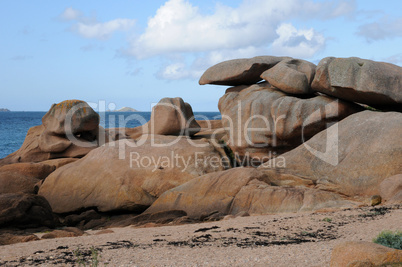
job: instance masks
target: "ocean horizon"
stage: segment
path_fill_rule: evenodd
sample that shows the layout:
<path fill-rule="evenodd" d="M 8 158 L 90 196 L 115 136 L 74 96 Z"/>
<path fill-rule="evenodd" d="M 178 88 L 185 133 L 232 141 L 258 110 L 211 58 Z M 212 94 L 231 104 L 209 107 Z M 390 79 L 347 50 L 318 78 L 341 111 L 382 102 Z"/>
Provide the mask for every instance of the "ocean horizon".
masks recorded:
<path fill-rule="evenodd" d="M 0 112 L 0 158 L 3 158 L 19 149 L 24 141 L 27 133 L 30 128 L 42 124 L 42 118 L 48 111 L 10 111 L 8 112 Z M 108 112 L 100 112 L 100 126 L 107 128 L 117 128 L 121 127 L 132 128 L 140 126 L 150 120 L 151 112 L 142 111 L 132 112 Z M 220 119 L 221 117 L 219 112 L 194 112 L 195 118 L 198 120 L 205 120 Z"/>

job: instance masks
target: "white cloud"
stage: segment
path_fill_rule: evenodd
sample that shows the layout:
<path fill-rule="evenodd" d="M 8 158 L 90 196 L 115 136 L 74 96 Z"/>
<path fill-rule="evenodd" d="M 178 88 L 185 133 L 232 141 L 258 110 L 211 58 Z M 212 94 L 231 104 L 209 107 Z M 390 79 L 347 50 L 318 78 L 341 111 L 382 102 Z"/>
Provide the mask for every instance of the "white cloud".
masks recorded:
<path fill-rule="evenodd" d="M 247 47 L 259 48 L 269 46 L 277 37 L 276 29 L 279 25 L 287 20 L 297 18 L 309 18 L 313 17 L 323 19 L 349 15 L 355 8 L 354 1 L 345 1 L 337 0 L 322 2 L 295 0 L 244 0 L 236 9 L 220 4 L 216 6 L 213 14 L 202 14 L 198 8 L 186 0 L 169 0 L 157 10 L 155 16 L 149 19 L 146 31 L 132 42 L 127 52 L 140 59 L 168 53 L 207 52 L 221 50 L 243 49 Z"/>
<path fill-rule="evenodd" d="M 85 38 L 108 39 L 113 32 L 120 31 L 127 31 L 135 25 L 135 20 L 127 19 L 117 19 L 102 23 L 90 23 L 78 22 L 73 28 L 78 34 Z"/>
<path fill-rule="evenodd" d="M 181 79 L 190 78 L 193 76 L 190 70 L 187 68 L 186 64 L 179 62 L 171 64 L 170 64 L 161 69 L 157 74 L 157 77 L 163 79 L 172 80 L 176 80 Z"/>
<path fill-rule="evenodd" d="M 347 17 L 353 17 L 357 8 L 356 1 L 354 0 L 344 1 L 346 0 L 331 0 L 327 1 L 318 2 L 306 1 L 298 1 L 298 6 L 299 12 L 298 16 L 301 16 L 307 19 L 312 17 L 317 18 L 324 20 L 332 19 L 338 17 L 342 16 Z"/>
<path fill-rule="evenodd" d="M 156 14 L 148 20 L 147 27 L 144 32 L 132 41 L 125 53 L 140 59 L 156 56 L 169 57 L 173 54 L 185 55 L 194 57 L 193 63 L 189 64 L 180 59 L 176 60 L 170 59 L 170 64 L 165 65 L 157 74 L 158 78 L 170 79 L 198 78 L 206 68 L 222 61 L 236 58 L 249 57 L 266 54 L 291 56 L 308 59 L 325 46 L 325 37 L 312 29 L 296 29 L 293 25 L 284 23 L 294 18 L 307 19 L 315 18 L 326 19 L 342 16 L 348 16 L 356 9 L 354 1 L 333 0 L 322 2 L 299 0 L 244 0 L 239 6 L 234 8 L 220 4 L 216 5 L 213 14 L 202 14 L 201 10 L 187 0 L 169 0 L 157 10 Z"/>
<path fill-rule="evenodd" d="M 135 24 L 136 20 L 132 19 L 126 19 L 120 18 L 105 22 L 98 22 L 95 18 L 85 17 L 80 11 L 70 7 L 65 9 L 63 13 L 59 17 L 64 20 L 71 21 L 75 21 L 71 28 L 72 31 L 76 33 L 85 38 L 93 38 L 103 40 L 108 39 L 114 32 L 119 31 L 127 31 L 131 29 Z"/>
<path fill-rule="evenodd" d="M 282 9 L 285 14 L 288 14 L 294 0 L 289 0 L 281 1 L 289 4 L 278 3 L 278 1 L 264 1 L 267 2 L 272 2 L 272 8 L 263 10 L 264 12 L 259 11 L 255 12 L 256 9 L 247 1 L 236 9 L 221 5 L 217 6 L 214 14 L 210 15 L 202 15 L 197 7 L 184 0 L 170 0 L 158 9 L 155 16 L 149 19 L 147 28 L 143 34 L 132 43 L 129 53 L 139 58 L 143 58 L 166 53 L 185 52 L 197 52 L 212 51 L 218 49 L 234 49 L 248 46 L 251 44 L 260 45 L 271 39 L 275 36 L 275 29 L 272 25 L 271 21 L 276 21 L 274 11 L 276 7 Z M 262 10 L 265 8 L 258 8 L 257 10 Z"/>
<path fill-rule="evenodd" d="M 392 19 L 384 17 L 378 21 L 366 24 L 359 27 L 357 34 L 358 35 L 365 37 L 368 42 L 374 41 L 378 40 L 391 39 L 399 37 L 402 37 L 402 17 L 398 18 Z"/>
<path fill-rule="evenodd" d="M 286 24 L 281 24 L 276 31 L 279 37 L 273 41 L 271 46 L 262 46 L 258 47 L 254 46 L 249 46 L 244 48 L 230 49 L 219 49 L 204 53 L 198 53 L 191 65 L 186 64 L 182 58 L 177 59 L 170 64 L 166 65 L 157 73 L 157 77 L 159 78 L 171 80 L 184 79 L 198 79 L 207 68 L 220 62 L 227 60 L 239 58 L 247 58 L 259 55 L 268 55 L 289 56 L 297 58 L 309 58 L 325 47 L 325 40 L 324 36 L 316 32 L 312 29 L 304 30 L 306 29 L 297 30 L 292 24 L 288 23 Z"/>
<path fill-rule="evenodd" d="M 279 36 L 273 43 L 272 46 L 273 51 L 277 54 L 294 57 L 308 58 L 311 57 L 325 46 L 325 40 L 324 36 L 316 32 L 312 29 L 306 30 L 297 30 L 291 23 L 285 23 L 280 25 L 276 31 Z"/>
<path fill-rule="evenodd" d="M 325 45 L 325 37 L 313 29 L 305 30 L 296 28 L 290 24 L 286 24 L 292 19 L 308 20 L 312 18 L 321 19 L 327 19 L 342 16 L 349 16 L 355 9 L 355 0 L 327 0 L 319 2 L 312 0 L 243 0 L 236 8 L 217 3 L 212 13 L 204 14 L 200 8 L 186 0 L 168 0 L 158 9 L 153 17 L 149 18 L 147 25 L 143 33 L 132 38 L 128 47 L 121 53 L 140 59 L 144 59 L 156 56 L 162 56 L 170 62 L 163 66 L 156 75 L 160 78 L 170 79 L 198 78 L 207 67 L 222 61 L 235 58 L 248 57 L 266 54 L 290 55 L 296 57 L 307 58 L 311 57 Z M 86 38 L 107 39 L 113 33 L 117 31 L 126 31 L 134 27 L 134 20 L 121 18 L 105 22 L 100 22 L 85 17 L 77 10 L 68 7 L 63 14 L 65 19 L 77 20 L 72 29 L 81 36 Z M 189 57 L 194 60 L 190 64 Z"/>
<path fill-rule="evenodd" d="M 73 7 L 69 7 L 64 10 L 64 11 L 59 17 L 64 20 L 78 20 L 81 16 L 82 18 L 82 13 L 78 10 L 71 8 Z"/>

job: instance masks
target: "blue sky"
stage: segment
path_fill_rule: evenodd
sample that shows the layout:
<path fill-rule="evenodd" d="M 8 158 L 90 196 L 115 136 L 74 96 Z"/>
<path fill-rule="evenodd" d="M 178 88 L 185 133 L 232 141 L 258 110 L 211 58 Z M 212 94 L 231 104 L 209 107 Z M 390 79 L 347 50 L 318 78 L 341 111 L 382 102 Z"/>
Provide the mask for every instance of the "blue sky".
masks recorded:
<path fill-rule="evenodd" d="M 198 85 L 198 79 L 207 68 L 224 60 L 263 55 L 289 56 L 308 60 L 317 64 L 319 60 L 327 56 L 344 57 L 354 56 L 402 65 L 402 0 L 357 0 L 353 1 L 333 0 L 233 0 L 229 1 L 207 0 L 131 1 L 127 0 L 101 1 L 2 0 L 0 5 L 0 106 L 14 111 L 47 111 L 53 103 L 69 99 L 80 99 L 92 103 L 105 102 L 107 106 L 112 103 L 118 108 L 128 106 L 144 111 L 149 111 L 152 104 L 164 97 L 181 97 L 192 105 L 194 111 L 217 111 L 217 102 L 226 90 L 226 86 Z"/>

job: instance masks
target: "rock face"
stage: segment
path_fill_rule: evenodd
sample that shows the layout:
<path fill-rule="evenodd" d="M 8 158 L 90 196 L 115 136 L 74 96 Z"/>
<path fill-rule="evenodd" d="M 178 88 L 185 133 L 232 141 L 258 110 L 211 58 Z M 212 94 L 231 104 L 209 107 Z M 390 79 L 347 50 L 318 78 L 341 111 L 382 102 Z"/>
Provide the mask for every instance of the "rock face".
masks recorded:
<path fill-rule="evenodd" d="M 224 214 L 229 214 L 232 201 L 241 188 L 254 179 L 268 180 L 268 177 L 259 171 L 252 169 L 241 168 L 237 169 L 232 169 L 227 171 L 214 173 L 196 178 L 189 182 L 165 192 L 145 213 L 152 213 L 170 210 L 184 210 L 190 218 L 195 218 L 205 214 L 210 214 L 211 212 L 218 211 Z"/>
<path fill-rule="evenodd" d="M 42 197 L 37 195 L 16 193 L 10 193 L 8 194 L 0 194 L 0 227 L 8 226 L 19 227 L 38 227 L 42 226 L 53 227 L 55 226 L 55 220 L 53 216 L 52 210 L 49 204 L 46 199 Z"/>
<path fill-rule="evenodd" d="M 273 186 L 257 180 L 253 180 L 243 187 L 241 189 L 236 196 L 233 201 L 231 209 L 231 214 L 234 215 L 240 212 L 246 212 L 250 214 L 270 214 L 288 212 L 299 212 L 312 211 L 329 208 L 351 207 L 353 204 L 350 202 L 342 199 L 339 195 L 324 191 L 302 187 L 282 186 Z"/>
<path fill-rule="evenodd" d="M 57 168 L 48 164 L 34 163 L 16 163 L 0 167 L 0 194 L 7 193 L 35 193 L 34 189 L 36 184 L 40 181 L 44 179 L 52 172 Z"/>
<path fill-rule="evenodd" d="M 313 181 L 318 188 L 338 192 L 350 196 L 370 196 L 379 194 L 379 185 L 385 178 L 402 173 L 402 114 L 397 112 L 380 112 L 364 111 L 350 116 L 326 130 L 319 133 L 302 145 L 282 155 L 287 166 L 280 171 Z M 272 164 L 268 162 L 259 168 L 262 168 Z"/>
<path fill-rule="evenodd" d="M 329 57 L 321 60 L 317 67 L 315 77 L 312 84 L 313 90 L 343 99 L 360 103 L 371 105 L 398 105 L 402 104 L 402 68 L 392 64 L 357 58 L 339 58 Z"/>
<path fill-rule="evenodd" d="M 302 60 L 298 59 L 288 59 L 280 62 L 273 67 L 267 70 L 261 74 L 261 77 L 275 87 L 286 93 L 293 94 L 312 94 L 311 84 L 313 80 L 315 73 L 316 65 L 307 61 Z"/>
<path fill-rule="evenodd" d="M 234 215 L 242 212 L 246 212 L 252 214 L 263 214 L 279 212 L 289 212 L 308 211 L 331 207 L 349 206 L 350 204 L 342 199 L 337 195 L 332 193 L 311 189 L 299 187 L 285 187 L 271 186 L 270 177 L 262 172 L 252 168 L 235 168 L 226 171 L 211 173 L 194 179 L 182 185 L 172 189 L 166 192 L 159 197 L 151 207 L 147 209 L 145 213 L 152 213 L 173 210 L 184 210 L 190 218 L 198 219 L 213 212 L 217 212 L 224 215 L 229 214 Z"/>
<path fill-rule="evenodd" d="M 0 166 L 7 164 L 23 162 L 39 162 L 51 159 L 62 158 L 76 158 L 83 157 L 91 150 L 98 146 L 99 116 L 87 103 L 77 100 L 67 100 L 58 104 L 54 104 L 42 119 L 43 125 L 32 127 L 28 132 L 24 142 L 19 150 L 0 160 Z"/>
<path fill-rule="evenodd" d="M 331 257 L 331 261 L 330 266 L 333 267 L 356 266 L 399 266 L 392 264 L 397 264 L 402 262 L 402 250 L 393 249 L 377 244 L 369 242 L 362 242 L 350 241 L 338 245 L 333 249 Z"/>
<path fill-rule="evenodd" d="M 402 174 L 398 174 L 387 178 L 381 182 L 380 187 L 380 194 L 383 199 L 387 201 L 387 203 L 391 203 L 395 204 L 398 203 L 402 203 Z"/>
<path fill-rule="evenodd" d="M 249 156 L 256 159 L 268 158 L 269 152 L 282 153 L 295 147 L 311 137 L 315 134 L 325 129 L 330 122 L 336 122 L 360 110 L 360 108 L 352 104 L 346 103 L 327 96 L 318 96 L 307 99 L 301 99 L 289 96 L 273 87 L 267 83 L 261 83 L 256 85 L 246 86 L 240 86 L 228 89 L 226 94 L 219 101 L 219 109 L 222 115 L 222 123 L 227 133 L 229 139 L 228 144 L 233 151 L 241 156 Z"/>
<path fill-rule="evenodd" d="M 191 140 L 185 137 L 146 135 L 136 142 L 132 140 L 122 140 L 110 143 L 92 151 L 84 158 L 76 162 L 63 166 L 47 177 L 40 189 L 39 194 L 47 199 L 56 213 L 64 213 L 76 211 L 81 209 L 95 207 L 102 212 L 118 210 L 125 210 L 140 212 L 149 206 L 164 192 L 203 174 L 223 170 L 226 163 L 220 163 L 221 155 L 207 142 L 199 140 Z"/>
<path fill-rule="evenodd" d="M 238 59 L 226 61 L 220 63 L 213 66 L 206 70 L 200 79 L 199 82 L 200 85 L 210 84 L 223 85 L 235 86 L 240 85 L 250 85 L 258 82 L 262 80 L 260 76 L 264 71 L 271 68 L 284 59 L 291 59 L 287 57 L 261 56 L 257 57 L 246 59 Z"/>

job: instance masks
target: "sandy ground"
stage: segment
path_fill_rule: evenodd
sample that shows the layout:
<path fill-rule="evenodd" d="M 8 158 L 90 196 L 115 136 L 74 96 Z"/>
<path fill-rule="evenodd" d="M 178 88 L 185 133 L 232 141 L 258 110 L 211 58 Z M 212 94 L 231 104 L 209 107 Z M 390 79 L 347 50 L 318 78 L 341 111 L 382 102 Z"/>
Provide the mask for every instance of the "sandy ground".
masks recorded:
<path fill-rule="evenodd" d="M 53 265 L 64 266 L 78 265 L 84 262 L 88 267 L 98 259 L 98 266 L 259 266 L 329 266 L 331 253 L 334 246 L 345 241 L 371 241 L 383 230 L 402 230 L 402 204 L 393 206 L 365 207 L 333 212 L 271 215 L 228 218 L 222 221 L 182 225 L 168 225 L 156 227 L 149 225 L 138 227 L 112 228 L 113 233 L 97 234 L 101 230 L 89 230 L 87 236 L 41 240 L 4 246 L 0 246 L 0 265 L 11 266 L 19 266 L 36 265 L 49 266 Z M 44 234 L 38 233 L 38 237 Z M 95 256 L 95 260 L 90 259 Z"/>

